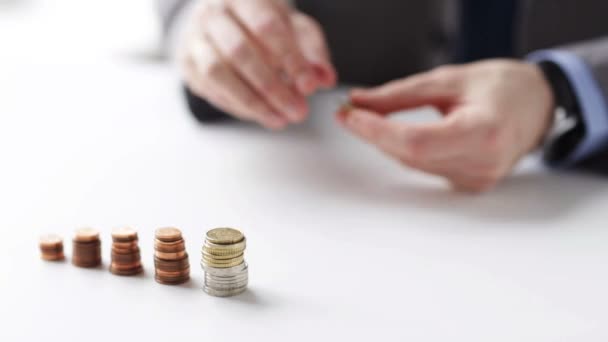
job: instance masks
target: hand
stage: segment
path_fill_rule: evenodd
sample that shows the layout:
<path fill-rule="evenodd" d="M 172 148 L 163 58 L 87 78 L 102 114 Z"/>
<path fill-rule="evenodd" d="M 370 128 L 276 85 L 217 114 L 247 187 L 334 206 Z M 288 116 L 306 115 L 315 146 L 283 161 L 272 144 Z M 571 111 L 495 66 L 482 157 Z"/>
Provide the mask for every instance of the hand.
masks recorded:
<path fill-rule="evenodd" d="M 457 189 L 476 192 L 487 191 L 509 174 L 518 160 L 539 145 L 551 121 L 554 99 L 548 83 L 537 66 L 521 62 L 504 60 L 490 60 L 461 66 L 446 66 L 368 90 L 354 90 L 351 95 L 351 102 L 354 108 L 346 113 L 338 113 L 338 117 L 345 127 L 361 138 L 375 145 L 407 166 L 447 178 Z M 437 123 L 418 124 L 389 121 L 388 113 L 427 105 L 434 106 L 445 116 Z"/>
<path fill-rule="evenodd" d="M 270 129 L 280 129 L 291 123 L 299 122 L 305 119 L 308 111 L 305 97 L 321 87 L 332 87 L 336 81 L 336 73 L 331 63 L 323 34 L 318 24 L 310 18 L 289 8 L 287 4 L 280 0 L 201 0 L 191 20 L 191 27 L 180 49 L 180 59 L 186 83 L 194 93 L 210 102 L 219 108 L 241 119 L 255 121 Z"/>

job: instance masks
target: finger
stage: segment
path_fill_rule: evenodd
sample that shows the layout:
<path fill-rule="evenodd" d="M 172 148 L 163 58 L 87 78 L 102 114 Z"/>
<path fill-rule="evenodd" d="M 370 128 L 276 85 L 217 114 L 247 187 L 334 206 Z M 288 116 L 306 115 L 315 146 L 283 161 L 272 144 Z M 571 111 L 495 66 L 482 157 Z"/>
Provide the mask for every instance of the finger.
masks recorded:
<path fill-rule="evenodd" d="M 262 58 L 262 54 L 230 15 L 222 11 L 208 20 L 207 25 L 207 33 L 212 43 L 217 49 L 224 60 L 228 62 L 235 71 L 255 89 L 270 106 L 293 122 L 301 122 L 305 117 L 308 110 L 307 105 L 303 98 L 290 89 L 289 85 L 280 78 L 278 74 Z"/>
<path fill-rule="evenodd" d="M 317 23 L 306 15 L 300 14 L 296 14 L 291 16 L 292 25 L 296 34 L 297 40 L 301 50 L 308 62 L 312 64 L 319 84 L 325 87 L 331 87 L 335 86 L 337 79 L 337 73 L 331 61 L 330 55 L 323 32 Z"/>
<path fill-rule="evenodd" d="M 375 113 L 357 108 L 353 109 L 340 120 L 345 127 L 364 140 L 377 146 L 385 152 L 406 163 L 417 163 L 454 157 L 467 151 L 467 139 L 463 135 L 464 130 L 452 119 L 448 119 L 435 123 L 415 124 L 392 121 Z"/>
<path fill-rule="evenodd" d="M 445 108 L 455 101 L 459 91 L 459 81 L 457 68 L 451 67 L 445 67 L 432 71 L 416 75 L 400 80 L 394 81 L 382 86 L 366 90 L 360 89 L 351 92 L 351 100 L 354 105 L 384 114 L 401 110 L 414 108 L 427 105 L 433 105 L 441 109 Z"/>
<path fill-rule="evenodd" d="M 255 91 L 242 81 L 230 67 L 224 63 L 209 42 L 203 39 L 192 42 L 190 54 L 192 67 L 188 77 L 188 82 L 197 94 L 210 100 L 217 107 L 228 111 L 242 119 L 256 121 L 267 128 L 276 129 L 283 128 L 286 124 L 285 119 L 276 114 Z"/>
<path fill-rule="evenodd" d="M 276 62 L 285 72 L 288 78 L 294 83 L 301 94 L 310 94 L 317 86 L 314 72 L 302 54 L 296 41 L 293 29 L 287 15 L 272 1 L 264 0 L 233 0 L 233 4 L 231 10 L 241 23 L 254 38 L 256 42 L 265 48 Z"/>

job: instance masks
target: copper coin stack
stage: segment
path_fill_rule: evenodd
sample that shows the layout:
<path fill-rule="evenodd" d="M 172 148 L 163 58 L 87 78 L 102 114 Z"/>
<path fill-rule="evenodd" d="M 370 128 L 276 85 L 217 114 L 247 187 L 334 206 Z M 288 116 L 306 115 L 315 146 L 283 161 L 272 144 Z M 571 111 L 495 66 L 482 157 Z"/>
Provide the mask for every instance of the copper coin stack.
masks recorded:
<path fill-rule="evenodd" d="M 154 255 L 155 273 L 155 280 L 159 283 L 167 285 L 177 285 L 187 282 L 190 278 L 190 268 L 188 256 L 186 252 L 184 239 L 179 228 L 160 228 L 155 231 L 155 251 Z"/>
<path fill-rule="evenodd" d="M 39 242 L 39 246 L 41 253 L 41 259 L 48 261 L 57 261 L 64 260 L 65 258 L 63 250 L 63 239 L 59 236 L 52 234 L 41 236 Z"/>
<path fill-rule="evenodd" d="M 112 246 L 110 272 L 116 275 L 127 276 L 137 275 L 143 271 L 143 267 L 141 263 L 141 259 L 140 250 L 138 244 L 138 234 L 134 229 L 126 227 L 128 228 L 122 228 L 114 229 L 112 233 L 112 238 L 113 242 Z"/>
<path fill-rule="evenodd" d="M 90 268 L 100 266 L 102 261 L 101 254 L 101 243 L 99 233 L 98 231 L 90 228 L 83 228 L 76 231 L 76 234 L 73 240 L 73 250 L 72 263 L 78 267 Z"/>

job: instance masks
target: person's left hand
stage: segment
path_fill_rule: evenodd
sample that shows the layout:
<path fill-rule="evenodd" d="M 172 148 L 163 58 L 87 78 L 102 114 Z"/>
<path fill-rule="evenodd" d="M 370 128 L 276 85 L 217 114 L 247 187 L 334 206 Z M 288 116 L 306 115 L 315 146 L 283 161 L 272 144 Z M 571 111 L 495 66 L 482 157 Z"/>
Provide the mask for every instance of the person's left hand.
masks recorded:
<path fill-rule="evenodd" d="M 461 66 L 446 66 L 368 90 L 355 90 L 350 94 L 352 108 L 338 113 L 338 119 L 349 130 L 366 141 L 375 145 L 407 166 L 429 173 L 445 177 L 459 190 L 479 192 L 492 188 L 510 173 L 517 161 L 540 144 L 552 118 L 554 99 L 549 85 L 538 66 L 510 60 L 489 60 Z M 398 122 L 389 120 L 387 113 L 428 105 L 435 107 L 445 115 L 439 122 L 420 124 Z"/>

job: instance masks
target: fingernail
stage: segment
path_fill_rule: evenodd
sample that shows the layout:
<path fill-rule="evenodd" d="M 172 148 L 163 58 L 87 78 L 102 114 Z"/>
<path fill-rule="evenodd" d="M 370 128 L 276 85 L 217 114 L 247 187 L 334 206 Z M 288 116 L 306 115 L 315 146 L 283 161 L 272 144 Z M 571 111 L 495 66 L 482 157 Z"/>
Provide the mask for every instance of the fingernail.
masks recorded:
<path fill-rule="evenodd" d="M 359 124 L 360 120 L 359 116 L 357 112 L 353 110 L 349 110 L 351 111 L 348 111 L 345 117 L 345 121 L 348 125 L 355 126 Z"/>
<path fill-rule="evenodd" d="M 277 130 L 285 128 L 287 125 L 288 124 L 287 121 L 279 117 L 275 117 L 273 116 L 269 121 L 271 128 Z"/>
<path fill-rule="evenodd" d="M 305 118 L 307 110 L 307 107 L 305 102 L 293 102 L 288 105 L 286 114 L 290 121 L 295 122 L 300 122 Z"/>
<path fill-rule="evenodd" d="M 316 83 L 316 78 L 310 72 L 306 72 L 299 75 L 296 80 L 296 85 L 298 90 L 301 94 L 306 96 L 310 95 L 315 91 Z"/>
<path fill-rule="evenodd" d="M 356 97 L 363 96 L 365 92 L 365 89 L 361 88 L 354 88 L 350 90 L 350 96 L 352 97 Z"/>

